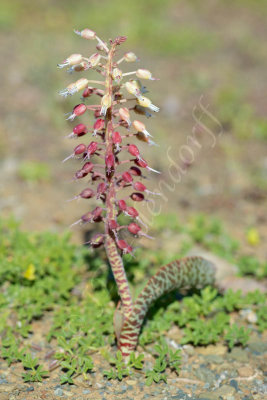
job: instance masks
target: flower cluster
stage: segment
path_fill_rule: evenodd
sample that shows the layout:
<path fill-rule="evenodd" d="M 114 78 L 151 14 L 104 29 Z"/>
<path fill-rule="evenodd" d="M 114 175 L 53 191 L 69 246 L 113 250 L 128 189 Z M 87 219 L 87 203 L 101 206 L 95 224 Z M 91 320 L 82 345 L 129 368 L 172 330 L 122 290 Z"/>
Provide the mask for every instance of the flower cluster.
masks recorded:
<path fill-rule="evenodd" d="M 155 80 L 150 71 L 143 69 L 138 69 L 132 72 L 123 73 L 121 65 L 138 61 L 137 56 L 132 52 L 128 52 L 116 61 L 117 47 L 125 41 L 126 37 L 120 36 L 106 44 L 90 28 L 74 32 L 86 40 L 97 40 L 96 48 L 97 52 L 88 57 L 78 54 L 72 54 L 57 67 L 61 68 L 68 67 L 68 73 L 79 73 L 92 69 L 100 74 L 100 80 L 90 80 L 84 77 L 78 79 L 59 92 L 64 98 L 82 92 L 82 102 L 74 107 L 67 119 L 72 121 L 88 112 L 94 117 L 94 122 L 88 126 L 83 123 L 77 123 L 67 137 L 73 139 L 83 138 L 84 143 L 77 144 L 72 153 L 64 161 L 74 157 L 82 162 L 81 168 L 75 173 L 74 180 L 80 179 L 89 180 L 91 186 L 86 188 L 75 198 L 96 199 L 96 207 L 82 216 L 76 223 L 95 223 L 104 222 L 105 228 L 103 233 L 99 233 L 92 237 L 90 242 L 93 247 L 97 247 L 105 243 L 107 237 L 111 238 L 116 245 L 118 251 L 124 253 L 132 253 L 134 248 L 124 239 L 123 231 L 127 231 L 136 237 L 147 236 L 142 230 L 143 223 L 134 204 L 146 200 L 146 195 L 157 194 L 149 191 L 143 181 L 143 170 L 159 172 L 149 167 L 137 145 L 138 141 L 153 145 L 152 136 L 146 128 L 145 124 L 137 119 L 139 115 L 150 117 L 152 112 L 158 112 L 159 108 L 145 95 L 147 91 L 141 82 L 143 80 Z M 122 214 L 130 218 L 128 225 L 120 225 L 118 217 Z M 101 104 L 88 104 L 91 96 L 98 96 Z M 84 138 L 91 135 L 91 141 L 86 143 Z"/>
<path fill-rule="evenodd" d="M 61 68 L 68 67 L 69 73 L 80 72 L 92 69 L 100 74 L 101 80 L 78 79 L 59 93 L 66 98 L 82 90 L 82 103 L 75 106 L 67 119 L 72 121 L 89 111 L 94 117 L 94 122 L 88 126 L 83 123 L 77 123 L 67 137 L 73 139 L 83 138 L 84 143 L 79 143 L 64 161 L 74 157 L 82 162 L 81 168 L 75 173 L 74 180 L 84 179 L 91 184 L 74 198 L 95 199 L 96 207 L 82 216 L 76 223 L 104 223 L 104 231 L 93 236 L 90 241 L 92 247 L 98 247 L 104 244 L 108 258 L 119 293 L 120 300 L 114 314 L 114 329 L 118 346 L 125 360 L 136 347 L 140 330 L 148 308 L 152 302 L 164 294 L 176 288 L 193 287 L 201 287 L 214 282 L 214 271 L 210 262 L 198 257 L 190 257 L 173 262 L 160 268 L 157 274 L 152 277 L 134 302 L 133 302 L 121 255 L 134 252 L 123 232 L 136 237 L 147 236 L 142 230 L 144 225 L 134 204 L 148 200 L 146 195 L 157 194 L 149 191 L 144 183 L 144 170 L 159 172 L 149 167 L 137 145 L 138 141 L 153 145 L 152 137 L 144 123 L 136 119 L 135 115 L 150 117 L 152 112 L 158 112 L 159 108 L 145 95 L 147 91 L 141 82 L 143 80 L 155 80 L 150 71 L 143 69 L 122 73 L 121 64 L 136 62 L 138 57 L 132 52 L 128 52 L 116 61 L 117 47 L 127 39 L 121 36 L 106 44 L 90 29 L 74 32 L 88 40 L 97 40 L 96 53 L 89 57 L 85 57 L 80 54 L 73 54 L 57 67 Z M 100 104 L 90 104 L 92 96 L 100 97 Z M 125 215 L 130 219 L 126 225 L 122 224 L 120 215 Z M 92 136 L 89 143 L 84 140 L 88 135 Z"/>

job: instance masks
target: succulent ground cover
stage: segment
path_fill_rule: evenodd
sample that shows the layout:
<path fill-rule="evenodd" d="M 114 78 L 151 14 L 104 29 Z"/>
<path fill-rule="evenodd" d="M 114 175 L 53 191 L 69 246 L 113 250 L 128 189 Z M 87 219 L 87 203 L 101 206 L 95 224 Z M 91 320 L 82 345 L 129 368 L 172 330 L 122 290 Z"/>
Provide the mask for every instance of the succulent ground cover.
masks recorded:
<path fill-rule="evenodd" d="M 116 350 L 113 319 L 117 298 L 115 284 L 109 271 L 101 250 L 97 253 L 85 246 L 81 247 L 71 244 L 68 235 L 61 236 L 51 233 L 24 233 L 13 220 L 1 221 L 1 349 L 2 365 L 19 369 L 21 382 L 33 382 L 50 381 L 56 377 L 55 381 L 62 384 L 72 384 L 80 381 L 89 382 L 96 373 L 104 380 L 117 381 L 140 378 L 147 386 L 161 381 L 167 382 L 170 377 L 183 371 L 184 346 L 198 346 L 223 345 L 230 355 L 233 349 L 246 347 L 251 337 L 264 334 L 267 328 L 266 311 L 266 295 L 257 290 L 246 294 L 230 289 L 221 294 L 217 288 L 211 287 L 189 293 L 179 294 L 175 291 L 157 301 L 149 312 L 141 335 L 137 352 L 130 355 L 129 363 L 125 365 L 120 352 Z M 182 243 L 176 254 L 169 257 L 183 256 L 197 243 L 202 242 L 203 248 L 210 249 L 239 265 L 239 275 L 244 274 L 242 261 L 243 255 L 238 249 L 238 243 L 227 234 L 219 222 L 199 216 L 190 224 L 182 228 L 177 226 L 173 227 L 174 232 L 182 234 L 187 245 Z M 143 276 L 152 275 L 163 255 L 160 251 L 151 253 L 147 250 L 140 250 L 141 263 L 138 268 L 138 274 L 134 279 L 137 293 L 143 286 Z M 136 260 L 129 258 L 129 270 L 136 267 Z M 255 262 L 253 276 L 257 277 L 258 262 Z M 206 238 L 205 244 L 201 239 L 202 236 Z M 163 222 L 159 218 L 158 227 Z M 244 273 L 252 273 L 250 269 Z M 149 368 L 147 362 L 149 356 Z"/>

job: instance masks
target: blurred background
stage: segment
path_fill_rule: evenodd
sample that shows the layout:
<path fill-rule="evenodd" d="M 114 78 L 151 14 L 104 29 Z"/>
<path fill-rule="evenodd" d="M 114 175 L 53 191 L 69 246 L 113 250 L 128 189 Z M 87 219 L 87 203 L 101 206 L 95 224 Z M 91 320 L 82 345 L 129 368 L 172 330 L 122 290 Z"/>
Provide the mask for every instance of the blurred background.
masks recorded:
<path fill-rule="evenodd" d="M 151 70 L 161 80 L 148 83 L 149 97 L 162 109 L 160 113 L 144 122 L 160 147 L 141 147 L 151 167 L 162 171 L 161 175 L 151 174 L 148 186 L 153 190 L 164 192 L 151 213 L 144 204 L 142 212 L 147 215 L 149 224 L 153 225 L 154 213 L 165 215 L 174 215 L 182 224 L 197 213 L 219 217 L 235 237 L 245 243 L 246 232 L 251 227 L 256 227 L 262 243 L 266 242 L 267 166 L 267 124 L 266 107 L 267 77 L 266 24 L 267 0 L 148 0 L 144 1 L 134 0 L 1 0 L 0 11 L 1 49 L 0 166 L 1 170 L 0 189 L 0 207 L 2 216 L 15 215 L 25 229 L 63 231 L 89 209 L 86 201 L 65 202 L 80 192 L 85 183 L 71 182 L 77 165 L 72 160 L 62 165 L 61 160 L 71 153 L 74 142 L 64 138 L 72 129 L 73 123 L 67 122 L 64 114 L 80 102 L 79 95 L 65 100 L 58 95 L 58 91 L 77 78 L 56 66 L 72 53 L 81 53 L 88 56 L 95 52 L 94 42 L 84 40 L 73 34 L 73 29 L 91 28 L 104 40 L 125 34 L 128 38 L 120 49 L 121 55 L 130 50 L 135 52 L 141 60 L 138 66 Z M 75 227 L 73 240 L 81 242 L 82 228 Z M 264 256 L 264 246 L 257 248 L 260 257 Z M 127 64 L 128 71 L 135 68 L 135 64 Z"/>

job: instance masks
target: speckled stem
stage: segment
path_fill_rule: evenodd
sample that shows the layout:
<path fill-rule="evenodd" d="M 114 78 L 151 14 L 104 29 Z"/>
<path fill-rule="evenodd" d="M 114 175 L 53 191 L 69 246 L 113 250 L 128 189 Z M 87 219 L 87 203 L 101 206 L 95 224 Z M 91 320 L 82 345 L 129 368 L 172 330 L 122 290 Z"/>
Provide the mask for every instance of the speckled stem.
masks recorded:
<path fill-rule="evenodd" d="M 135 348 L 137 344 L 139 333 L 148 309 L 152 302 L 174 289 L 177 289 L 191 287 L 203 287 L 214 283 L 215 268 L 212 263 L 200 257 L 190 257 L 175 261 L 160 268 L 158 272 L 152 277 L 150 279 L 134 303 L 132 312 L 128 318 L 124 320 L 118 341 L 118 346 L 124 357 L 127 357 Z"/>
<path fill-rule="evenodd" d="M 114 234 L 109 228 L 109 221 L 113 220 L 117 221 L 116 195 L 114 175 L 114 171 L 109 171 L 106 167 L 106 181 L 107 185 L 106 196 L 106 209 L 105 232 L 106 236 L 105 243 L 105 247 L 108 258 L 118 289 L 122 305 L 122 310 L 124 317 L 128 317 L 132 311 L 132 300 L 129 286 L 121 256 L 119 255 Z M 105 118 L 105 139 L 106 149 L 105 156 L 112 154 L 115 156 L 114 152 L 114 148 L 112 140 L 113 127 L 112 112 L 112 105 L 108 109 Z M 111 48 L 108 55 L 108 60 L 106 66 L 106 93 L 112 96 L 113 84 L 111 75 L 112 71 L 113 58 L 116 44 L 112 44 Z"/>

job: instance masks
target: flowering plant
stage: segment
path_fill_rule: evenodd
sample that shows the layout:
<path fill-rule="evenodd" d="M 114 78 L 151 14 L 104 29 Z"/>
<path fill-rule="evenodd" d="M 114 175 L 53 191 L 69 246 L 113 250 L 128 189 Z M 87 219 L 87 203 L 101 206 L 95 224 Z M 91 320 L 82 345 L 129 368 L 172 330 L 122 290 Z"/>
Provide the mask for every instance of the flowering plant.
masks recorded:
<path fill-rule="evenodd" d="M 120 68 L 123 63 L 131 63 L 137 61 L 137 56 L 132 52 L 128 52 L 116 61 L 118 47 L 125 42 L 126 37 L 120 36 L 106 44 L 90 28 L 74 32 L 86 40 L 97 40 L 96 53 L 87 58 L 79 54 L 71 54 L 62 64 L 58 64 L 59 68 L 68 67 L 69 72 L 83 72 L 92 69 L 100 74 L 102 80 L 89 80 L 84 77 L 67 86 L 60 94 L 65 97 L 82 91 L 83 102 L 75 106 L 67 119 L 73 120 L 89 111 L 94 115 L 95 121 L 90 127 L 82 123 L 76 124 L 68 137 L 79 138 L 91 134 L 93 139 L 89 144 L 78 144 L 70 155 L 64 161 L 73 158 L 81 160 L 84 166 L 75 173 L 75 179 L 82 179 L 89 176 L 90 187 L 85 188 L 76 198 L 94 199 L 98 202 L 96 207 L 82 216 L 76 223 L 104 223 L 104 229 L 91 238 L 90 243 L 94 248 L 104 245 L 121 300 L 114 314 L 114 327 L 118 346 L 125 358 L 136 348 L 140 330 L 147 310 L 152 302 L 165 293 L 176 288 L 192 286 L 202 287 L 213 282 L 214 270 L 211 263 L 199 257 L 191 257 L 176 261 L 160 268 L 157 274 L 151 278 L 137 299 L 133 302 L 123 263 L 122 254 L 133 254 L 133 248 L 122 236 L 122 231 L 127 231 L 135 237 L 148 236 L 142 229 L 143 223 L 136 208 L 128 202 L 138 203 L 146 200 L 145 194 L 157 194 L 149 191 L 142 181 L 144 177 L 144 171 L 158 172 L 149 166 L 135 143 L 141 141 L 150 145 L 154 144 L 144 123 L 132 117 L 133 114 L 149 117 L 152 113 L 160 110 L 146 95 L 146 89 L 139 80 L 155 80 L 150 71 L 143 69 L 138 69 L 132 72 L 123 73 Z M 94 95 L 101 97 L 100 104 L 86 105 L 86 99 Z M 126 215 L 130 220 L 127 225 L 120 225 L 120 215 Z M 127 188 L 133 190 L 129 195 L 125 195 Z M 123 154 L 129 154 L 130 158 L 123 159 Z M 94 161 L 98 158 L 99 162 Z"/>

